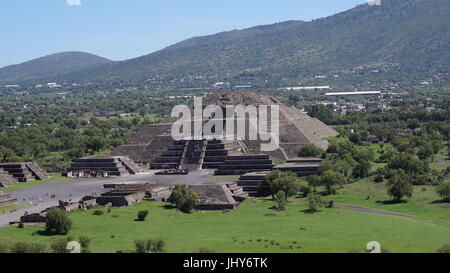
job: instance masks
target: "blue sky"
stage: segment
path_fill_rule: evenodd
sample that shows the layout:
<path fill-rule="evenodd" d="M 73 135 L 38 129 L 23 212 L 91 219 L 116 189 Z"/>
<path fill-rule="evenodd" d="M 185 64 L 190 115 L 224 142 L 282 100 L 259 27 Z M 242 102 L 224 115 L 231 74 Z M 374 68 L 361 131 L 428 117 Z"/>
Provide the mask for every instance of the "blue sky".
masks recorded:
<path fill-rule="evenodd" d="M 2 0 L 0 11 L 0 67 L 23 62 L 38 57 L 62 51 L 85 51 L 115 60 L 121 60 L 144 55 L 191 37 L 212 34 L 219 32 L 290 20 L 309 20 L 334 14 L 354 7 L 365 2 L 364 0 L 222 0 L 23 0 L 22 0 Z M 77 1 L 81 1 L 81 5 L 76 5 Z M 73 1 L 75 5 L 69 5 Z"/>

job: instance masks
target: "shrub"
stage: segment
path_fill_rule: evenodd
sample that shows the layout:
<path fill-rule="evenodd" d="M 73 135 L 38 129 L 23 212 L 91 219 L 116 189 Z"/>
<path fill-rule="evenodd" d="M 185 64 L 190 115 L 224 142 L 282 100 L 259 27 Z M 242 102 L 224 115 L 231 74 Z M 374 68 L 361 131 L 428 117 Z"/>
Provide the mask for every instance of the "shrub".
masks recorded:
<path fill-rule="evenodd" d="M 70 253 L 70 250 L 66 248 L 69 241 L 67 238 L 62 238 L 57 240 L 53 241 L 50 246 L 53 253 L 63 254 L 64 253 Z"/>
<path fill-rule="evenodd" d="M 165 252 L 165 241 L 161 239 L 150 239 L 146 240 L 137 240 L 133 243 L 135 243 L 135 252 L 138 253 L 161 253 Z"/>
<path fill-rule="evenodd" d="M 314 193 L 310 193 L 308 196 L 308 204 L 310 212 L 316 212 L 318 211 L 320 207 L 322 207 L 324 202 L 323 201 L 320 195 Z"/>
<path fill-rule="evenodd" d="M 21 242 L 17 242 L 10 247 L 10 253 L 18 253 L 22 254 L 27 253 L 45 253 L 46 249 L 46 246 L 42 244 L 37 243 Z"/>
<path fill-rule="evenodd" d="M 436 191 L 446 202 L 450 202 L 450 182 L 444 182 L 440 184 L 437 187 Z"/>
<path fill-rule="evenodd" d="M 46 217 L 46 231 L 48 234 L 59 235 L 64 235 L 68 233 L 72 226 L 72 222 L 67 213 L 67 212 L 61 210 L 57 208 L 52 208 L 47 212 Z"/>
<path fill-rule="evenodd" d="M 275 200 L 276 200 L 278 204 L 278 208 L 279 210 L 283 210 L 285 209 L 286 201 L 287 203 L 286 197 L 286 193 L 285 195 L 284 191 L 279 191 L 275 196 Z"/>
<path fill-rule="evenodd" d="M 450 244 L 446 244 L 444 245 L 436 251 L 439 253 L 450 253 Z"/>
<path fill-rule="evenodd" d="M 197 196 L 193 190 L 186 185 L 182 184 L 179 184 L 174 187 L 171 195 L 169 198 L 169 202 L 173 204 L 181 211 L 185 213 L 190 213 L 197 203 Z"/>
<path fill-rule="evenodd" d="M 94 210 L 92 214 L 95 215 L 99 216 L 104 214 L 104 211 L 102 210 L 95 210 L 95 212 Z"/>
<path fill-rule="evenodd" d="M 141 221 L 145 221 L 146 217 L 148 216 L 149 212 L 148 210 L 141 210 L 143 211 L 139 211 L 137 215 L 138 220 Z"/>
<path fill-rule="evenodd" d="M 381 183 L 385 180 L 384 179 L 382 175 L 376 175 L 374 179 L 374 182 L 377 183 Z"/>
<path fill-rule="evenodd" d="M 312 144 L 306 144 L 300 149 L 299 153 L 298 153 L 300 157 L 321 157 L 324 153 L 325 151 L 318 147 Z"/>
<path fill-rule="evenodd" d="M 89 249 L 91 241 L 89 237 L 87 236 L 80 236 L 79 238 L 79 242 L 81 246 L 82 253 L 88 253 L 90 252 Z"/>
<path fill-rule="evenodd" d="M 25 223 L 21 222 L 18 224 L 18 228 L 24 228 L 24 224 Z"/>

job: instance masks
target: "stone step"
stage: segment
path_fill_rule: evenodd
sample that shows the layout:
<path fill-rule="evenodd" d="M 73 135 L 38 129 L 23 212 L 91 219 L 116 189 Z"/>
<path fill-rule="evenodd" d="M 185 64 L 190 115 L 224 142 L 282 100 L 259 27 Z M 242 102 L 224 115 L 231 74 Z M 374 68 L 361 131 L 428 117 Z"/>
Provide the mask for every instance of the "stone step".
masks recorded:
<path fill-rule="evenodd" d="M 237 169 L 233 170 L 227 169 L 229 170 L 217 170 L 215 171 L 215 175 L 242 175 L 247 173 L 264 171 L 268 170 L 266 169 Z"/>
<path fill-rule="evenodd" d="M 238 180 L 237 183 L 238 186 L 257 186 L 264 180 Z"/>
<path fill-rule="evenodd" d="M 229 165 L 225 162 L 226 163 L 219 166 L 218 167 L 219 170 L 225 170 L 248 169 L 266 170 L 270 170 L 272 169 L 274 165 L 272 164 L 245 164 L 233 165 Z"/>
<path fill-rule="evenodd" d="M 228 159 L 224 161 L 224 165 L 244 165 L 251 164 L 258 165 L 262 165 L 264 164 L 273 166 L 273 164 L 272 160 L 268 159 L 248 160 L 228 160 Z"/>
<path fill-rule="evenodd" d="M 160 157 L 156 159 L 154 163 L 178 163 L 178 165 L 181 161 L 181 157 Z"/>
<path fill-rule="evenodd" d="M 150 169 L 175 169 L 179 168 L 179 164 L 177 163 L 151 163 L 150 165 Z"/>

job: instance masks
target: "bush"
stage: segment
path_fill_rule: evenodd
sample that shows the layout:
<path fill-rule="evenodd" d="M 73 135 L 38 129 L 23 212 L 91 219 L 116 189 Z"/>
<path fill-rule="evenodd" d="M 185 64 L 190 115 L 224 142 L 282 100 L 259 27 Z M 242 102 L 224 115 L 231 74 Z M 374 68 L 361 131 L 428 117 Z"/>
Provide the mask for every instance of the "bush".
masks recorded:
<path fill-rule="evenodd" d="M 376 175 L 374 179 L 374 182 L 377 183 L 381 183 L 385 180 L 384 179 L 382 175 Z"/>
<path fill-rule="evenodd" d="M 80 236 L 79 238 L 79 242 L 81 246 L 82 253 L 88 253 L 90 252 L 89 249 L 91 241 L 89 237 L 87 236 Z"/>
<path fill-rule="evenodd" d="M 52 242 L 50 246 L 53 253 L 62 254 L 66 253 L 70 253 L 70 250 L 66 248 L 69 241 L 67 238 L 62 238 Z"/>
<path fill-rule="evenodd" d="M 42 244 L 37 243 L 21 242 L 17 242 L 10 247 L 10 253 L 17 253 L 21 254 L 28 253 L 45 253 L 46 249 L 46 246 Z"/>
<path fill-rule="evenodd" d="M 300 150 L 298 154 L 301 157 L 321 157 L 325 152 L 325 151 L 318 147 L 312 144 L 305 144 Z"/>
<path fill-rule="evenodd" d="M 444 182 L 440 184 L 437 187 L 436 191 L 446 202 L 450 202 L 450 182 Z"/>
<path fill-rule="evenodd" d="M 64 235 L 68 233 L 72 226 L 72 222 L 68 214 L 64 211 L 57 208 L 52 208 L 47 212 L 46 217 L 46 231 L 48 234 L 57 235 Z"/>
<path fill-rule="evenodd" d="M 95 210 L 95 212 L 94 210 L 92 214 L 95 215 L 99 216 L 104 214 L 104 211 L 102 210 Z"/>
<path fill-rule="evenodd" d="M 137 215 L 138 220 L 141 221 L 145 221 L 146 217 L 148 216 L 149 212 L 148 210 L 142 210 L 144 211 L 139 211 Z"/>
<path fill-rule="evenodd" d="M 193 190 L 186 185 L 182 184 L 178 184 L 173 188 L 171 196 L 169 198 L 169 202 L 173 204 L 181 211 L 185 213 L 190 213 L 197 203 L 197 196 Z"/>
<path fill-rule="evenodd" d="M 320 207 L 322 207 L 324 202 L 323 201 L 320 195 L 314 193 L 310 193 L 308 196 L 308 201 L 309 211 L 312 212 L 316 212 L 318 211 Z"/>
<path fill-rule="evenodd" d="M 444 245 L 436 251 L 439 253 L 450 253 L 450 244 L 446 244 Z"/>
<path fill-rule="evenodd" d="M 146 240 L 137 240 L 133 243 L 135 243 L 135 252 L 138 253 L 161 253 L 165 252 L 165 241 L 161 239 L 150 239 Z"/>
<path fill-rule="evenodd" d="M 278 209 L 280 210 L 284 210 L 287 201 L 286 199 L 286 195 L 284 191 L 279 191 L 275 196 L 275 200 L 277 201 L 278 205 Z"/>

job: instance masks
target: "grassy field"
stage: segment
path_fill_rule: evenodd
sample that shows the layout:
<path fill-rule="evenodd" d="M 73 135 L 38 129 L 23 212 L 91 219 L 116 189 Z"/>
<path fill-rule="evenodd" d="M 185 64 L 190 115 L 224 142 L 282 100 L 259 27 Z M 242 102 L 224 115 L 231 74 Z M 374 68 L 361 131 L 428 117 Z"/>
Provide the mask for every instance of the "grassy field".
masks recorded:
<path fill-rule="evenodd" d="M 10 211 L 15 209 L 17 210 L 28 207 L 27 205 L 21 204 L 15 203 L 17 204 L 13 204 L 2 206 L 0 206 L 0 215 L 3 214 L 9 213 Z"/>
<path fill-rule="evenodd" d="M 306 205 L 300 204 L 288 204 L 286 210 L 282 212 L 272 209 L 274 202 L 260 199 L 255 201 L 246 201 L 237 209 L 227 213 L 220 211 L 200 211 L 189 214 L 183 214 L 160 203 L 142 202 L 134 206 L 114 209 L 109 213 L 98 216 L 93 215 L 91 211 L 80 211 L 69 213 L 75 225 L 68 235 L 75 239 L 81 235 L 87 235 L 92 239 L 91 248 L 92 252 L 114 252 L 120 250 L 133 249 L 133 241 L 137 239 L 162 238 L 167 242 L 167 252 L 196 252 L 203 246 L 218 252 L 345 252 L 355 251 L 364 252 L 365 247 L 369 241 L 378 241 L 393 252 L 434 252 L 445 243 L 450 243 L 450 224 L 431 222 L 398 217 L 377 215 L 345 210 L 338 208 L 326 209 L 314 214 L 308 213 Z M 49 244 L 61 236 L 43 236 L 35 233 L 43 227 L 26 227 L 22 230 L 16 227 L 0 228 L 0 243 L 10 243 L 18 240 L 39 242 Z M 145 222 L 135 221 L 138 210 L 148 209 L 151 213 Z"/>
<path fill-rule="evenodd" d="M 3 191 L 10 192 L 18 190 L 43 184 L 48 183 L 50 183 L 63 180 L 68 179 L 67 177 L 63 177 L 61 174 L 57 173 L 53 173 L 51 178 L 50 178 L 46 180 L 37 180 L 29 182 L 23 183 L 17 183 L 9 187 L 1 188 Z"/>
<path fill-rule="evenodd" d="M 345 204 L 349 204 L 369 208 L 373 208 L 388 211 L 417 216 L 428 217 L 446 220 L 450 220 L 450 203 L 441 203 L 441 198 L 435 191 L 435 187 L 431 186 L 414 186 L 414 190 L 413 197 L 405 203 L 393 204 L 389 201 L 392 199 L 388 196 L 386 188 L 386 183 L 381 183 L 379 184 L 369 181 L 369 179 L 365 179 L 355 183 L 346 185 L 342 189 L 338 189 L 337 194 L 323 197 L 328 200 L 332 200 L 336 203 Z"/>

